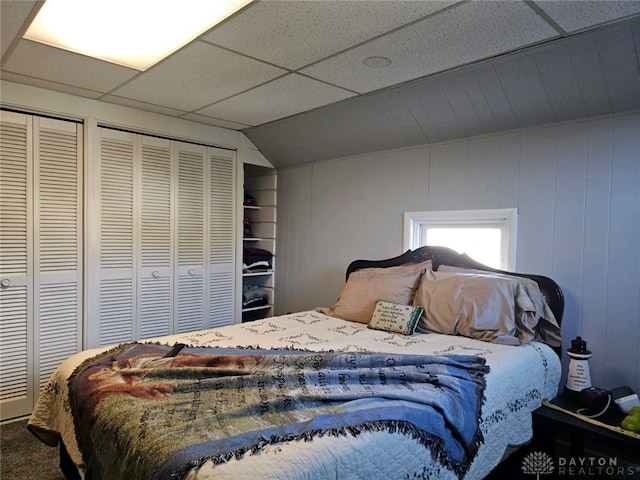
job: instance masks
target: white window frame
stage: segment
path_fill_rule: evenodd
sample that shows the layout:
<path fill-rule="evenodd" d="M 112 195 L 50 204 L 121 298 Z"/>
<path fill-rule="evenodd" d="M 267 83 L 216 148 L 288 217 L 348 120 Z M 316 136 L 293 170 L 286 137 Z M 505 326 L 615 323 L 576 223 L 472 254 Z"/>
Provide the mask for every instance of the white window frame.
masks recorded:
<path fill-rule="evenodd" d="M 502 248 L 500 269 L 511 271 L 515 271 L 516 255 L 517 223 L 518 208 L 509 208 L 505 209 L 491 209 L 407 212 L 404 213 L 404 224 L 403 247 L 405 251 L 409 249 L 413 250 L 422 246 L 420 242 L 423 227 L 479 227 L 477 228 L 488 227 L 500 228 L 502 235 L 501 242 Z"/>

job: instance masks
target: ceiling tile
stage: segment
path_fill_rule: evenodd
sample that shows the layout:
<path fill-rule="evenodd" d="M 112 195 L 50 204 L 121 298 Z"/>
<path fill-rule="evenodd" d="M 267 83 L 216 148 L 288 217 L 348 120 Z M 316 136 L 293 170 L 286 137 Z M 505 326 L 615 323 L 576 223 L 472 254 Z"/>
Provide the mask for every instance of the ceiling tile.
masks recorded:
<path fill-rule="evenodd" d="M 452 1 L 362 1 L 276 1 L 258 2 L 205 35 L 202 39 L 261 60 L 292 69 L 297 69 L 374 37 L 429 15 L 456 2 Z"/>
<path fill-rule="evenodd" d="M 45 79 L 51 82 L 105 93 L 139 73 L 138 71 L 60 49 L 22 39 L 3 66 L 3 71 L 15 73 L 38 79 Z"/>
<path fill-rule="evenodd" d="M 25 22 L 33 9 L 39 2 L 33 1 L 6 1 L 0 1 L 0 17 L 2 20 L 2 27 L 0 30 L 0 43 L 1 55 L 3 56 L 11 45 L 15 36 L 19 34 Z"/>
<path fill-rule="evenodd" d="M 230 52 L 203 42 L 198 41 L 186 47 L 124 86 L 111 92 L 117 96 L 137 99 L 144 102 L 187 111 L 193 111 L 230 96 L 270 80 L 285 73 L 285 70 Z"/>
<path fill-rule="evenodd" d="M 301 72 L 339 86 L 363 93 L 372 91 L 500 54 L 554 37 L 559 35 L 531 9 L 522 2 L 469 2 L 367 43 L 349 51 L 301 70 Z M 393 63 L 388 68 L 371 68 L 364 65 L 363 60 L 370 56 L 382 56 L 390 58 Z"/>
<path fill-rule="evenodd" d="M 256 125 L 292 115 L 354 96 L 351 92 L 296 74 L 289 74 L 236 96 L 229 98 L 197 112 L 208 116 L 227 119 L 232 121 L 249 125 Z"/>
<path fill-rule="evenodd" d="M 586 1 L 547 0 L 536 2 L 540 8 L 546 12 L 561 28 L 570 33 L 635 14 L 640 14 L 640 1 L 633 1 L 629 0 L 619 1 Z"/>

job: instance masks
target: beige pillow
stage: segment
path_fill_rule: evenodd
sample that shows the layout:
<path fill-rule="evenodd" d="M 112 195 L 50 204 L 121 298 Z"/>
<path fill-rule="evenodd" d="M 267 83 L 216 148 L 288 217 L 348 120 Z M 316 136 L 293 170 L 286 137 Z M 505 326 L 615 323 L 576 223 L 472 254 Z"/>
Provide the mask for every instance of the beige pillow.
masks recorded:
<path fill-rule="evenodd" d="M 431 261 L 416 264 L 404 265 L 395 267 L 381 268 L 366 268 L 351 273 L 343 289 L 337 302 L 331 310 L 331 315 L 347 320 L 368 324 L 372 316 L 376 301 L 380 299 L 400 304 L 411 305 L 421 275 L 431 266 Z"/>
<path fill-rule="evenodd" d="M 438 272 L 426 271 L 421 280 L 414 299 L 414 305 L 424 307 L 424 313 L 417 327 L 417 331 L 441 333 L 452 335 L 460 335 L 484 341 L 512 345 L 523 343 L 529 340 L 519 338 L 519 333 L 516 327 L 515 309 L 517 282 L 507 278 L 469 273 Z M 533 303 L 522 302 L 521 309 L 534 309 Z"/>
<path fill-rule="evenodd" d="M 423 311 L 422 307 L 394 303 L 384 300 L 377 300 L 371 319 L 368 325 L 369 328 L 408 335 L 413 335 L 417 323 Z"/>
<path fill-rule="evenodd" d="M 506 274 L 441 265 L 438 271 L 443 272 L 470 273 L 481 275 L 491 275 L 510 279 L 518 283 L 519 288 L 516 293 L 516 312 L 515 316 L 516 326 L 520 332 L 521 340 L 532 339 L 540 340 L 553 347 L 561 347 L 561 330 L 554 315 L 538 285 L 534 280 L 525 277 L 511 276 Z M 534 304 L 534 309 L 521 308 L 520 304 L 526 305 L 530 302 Z"/>

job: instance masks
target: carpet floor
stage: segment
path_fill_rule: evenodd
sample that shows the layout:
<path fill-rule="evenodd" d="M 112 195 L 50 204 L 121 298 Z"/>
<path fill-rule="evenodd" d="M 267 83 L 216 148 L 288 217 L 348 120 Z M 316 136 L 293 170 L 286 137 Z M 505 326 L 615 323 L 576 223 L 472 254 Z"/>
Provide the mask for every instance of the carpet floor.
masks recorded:
<path fill-rule="evenodd" d="M 65 480 L 59 466 L 59 447 L 51 447 L 44 444 L 26 429 L 27 419 L 17 421 L 0 425 L 0 480 Z"/>

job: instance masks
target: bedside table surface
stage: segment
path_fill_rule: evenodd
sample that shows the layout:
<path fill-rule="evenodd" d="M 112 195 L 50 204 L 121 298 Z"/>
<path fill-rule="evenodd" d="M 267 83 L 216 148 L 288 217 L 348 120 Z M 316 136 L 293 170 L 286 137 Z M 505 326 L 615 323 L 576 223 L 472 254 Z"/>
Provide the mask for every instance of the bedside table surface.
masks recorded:
<path fill-rule="evenodd" d="M 607 426 L 620 427 L 621 422 L 625 415 L 612 403 L 605 413 L 598 417 L 594 418 L 580 418 L 560 410 L 544 405 L 533 412 L 533 415 L 542 421 L 554 423 L 560 427 L 574 430 L 578 430 L 583 433 L 609 439 L 618 442 L 627 446 L 634 445 L 636 448 L 640 446 L 640 439 L 620 432 L 609 429 Z M 575 400 L 562 395 L 560 395 L 549 402 L 554 405 L 575 414 L 582 406 Z M 604 427 L 593 422 L 605 423 Z"/>

